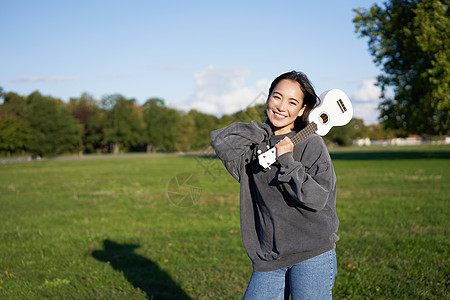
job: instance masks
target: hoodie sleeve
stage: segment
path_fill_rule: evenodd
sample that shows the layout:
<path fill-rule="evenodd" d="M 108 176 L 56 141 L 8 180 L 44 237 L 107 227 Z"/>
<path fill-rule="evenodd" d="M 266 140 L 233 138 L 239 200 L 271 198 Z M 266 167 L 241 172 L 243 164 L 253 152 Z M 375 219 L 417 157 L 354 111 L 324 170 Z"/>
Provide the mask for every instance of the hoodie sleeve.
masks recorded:
<path fill-rule="evenodd" d="M 211 140 L 216 153 L 232 176 L 238 181 L 240 180 L 241 171 L 245 164 L 250 161 L 252 152 L 252 146 L 259 144 L 269 136 L 270 126 L 254 120 L 249 123 L 238 122 L 221 129 L 216 130 L 211 132 Z"/>
<path fill-rule="evenodd" d="M 288 194 L 303 205 L 316 211 L 322 210 L 326 205 L 331 195 L 336 183 L 336 178 L 329 153 L 322 139 L 318 136 L 312 136 L 309 140 L 302 154 L 302 162 L 295 160 L 293 152 L 289 152 L 282 155 L 278 158 L 280 165 L 280 170 L 278 176 L 278 181 Z"/>

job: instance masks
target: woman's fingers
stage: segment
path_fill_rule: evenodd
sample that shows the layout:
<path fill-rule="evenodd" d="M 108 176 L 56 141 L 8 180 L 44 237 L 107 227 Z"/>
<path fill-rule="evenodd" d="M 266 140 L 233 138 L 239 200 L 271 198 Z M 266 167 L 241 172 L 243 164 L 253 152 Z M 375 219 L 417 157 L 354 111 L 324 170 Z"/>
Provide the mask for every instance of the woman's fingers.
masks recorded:
<path fill-rule="evenodd" d="M 290 138 L 288 137 L 286 137 L 283 139 L 275 145 L 275 147 L 277 150 L 277 155 L 278 157 L 288 152 L 293 152 L 294 146 L 294 145 Z"/>

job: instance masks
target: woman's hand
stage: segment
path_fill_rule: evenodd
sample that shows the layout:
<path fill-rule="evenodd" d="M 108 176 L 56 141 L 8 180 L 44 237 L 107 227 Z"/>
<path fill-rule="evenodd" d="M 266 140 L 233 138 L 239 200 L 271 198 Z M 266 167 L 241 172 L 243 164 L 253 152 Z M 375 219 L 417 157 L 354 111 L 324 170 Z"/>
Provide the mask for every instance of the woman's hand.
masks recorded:
<path fill-rule="evenodd" d="M 278 157 L 288 152 L 293 152 L 294 146 L 294 145 L 290 138 L 288 137 L 286 137 L 283 139 L 275 145 L 275 147 L 277 150 L 277 157 Z"/>

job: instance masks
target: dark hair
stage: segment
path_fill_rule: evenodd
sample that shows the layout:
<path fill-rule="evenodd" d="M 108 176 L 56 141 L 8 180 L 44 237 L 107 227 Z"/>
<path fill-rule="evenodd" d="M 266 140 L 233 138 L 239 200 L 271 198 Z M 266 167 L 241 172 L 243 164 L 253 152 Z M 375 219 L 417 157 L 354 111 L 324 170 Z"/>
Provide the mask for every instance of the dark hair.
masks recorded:
<path fill-rule="evenodd" d="M 305 127 L 308 123 L 309 114 L 320 102 L 320 100 L 316 94 L 313 87 L 311 83 L 307 77 L 303 72 L 292 71 L 282 74 L 273 80 L 270 87 L 267 101 L 268 101 L 273 91 L 277 85 L 281 80 L 287 79 L 292 80 L 298 82 L 303 93 L 304 94 L 303 105 L 307 105 L 306 106 L 304 113 L 294 121 L 294 130 L 299 131 Z"/>

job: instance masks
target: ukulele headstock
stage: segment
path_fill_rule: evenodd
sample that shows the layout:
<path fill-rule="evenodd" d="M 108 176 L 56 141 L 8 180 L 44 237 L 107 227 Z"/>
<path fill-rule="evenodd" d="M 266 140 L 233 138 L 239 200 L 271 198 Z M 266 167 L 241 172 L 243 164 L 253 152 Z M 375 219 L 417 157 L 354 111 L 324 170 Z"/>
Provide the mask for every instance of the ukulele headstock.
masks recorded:
<path fill-rule="evenodd" d="M 316 133 L 322 136 L 326 135 L 333 126 L 342 126 L 347 124 L 351 119 L 353 115 L 353 109 L 349 98 L 344 92 L 338 89 L 332 89 L 322 93 L 319 97 L 321 101 L 320 105 L 312 110 L 309 116 L 309 121 L 317 124 L 318 128 Z"/>

